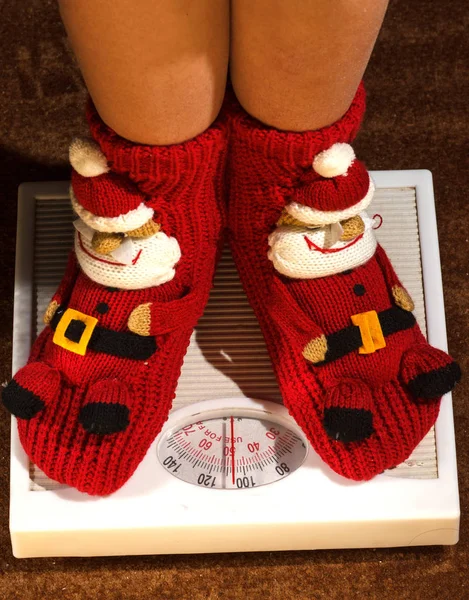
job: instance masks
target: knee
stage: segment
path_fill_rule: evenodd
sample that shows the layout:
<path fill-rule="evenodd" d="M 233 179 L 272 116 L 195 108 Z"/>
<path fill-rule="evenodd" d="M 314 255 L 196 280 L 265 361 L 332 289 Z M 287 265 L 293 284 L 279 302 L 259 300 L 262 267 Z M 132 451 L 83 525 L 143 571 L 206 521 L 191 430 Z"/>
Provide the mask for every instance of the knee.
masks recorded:
<path fill-rule="evenodd" d="M 161 80 L 152 84 L 151 79 L 139 90 L 128 89 L 117 94 L 108 93 L 104 96 L 93 95 L 93 100 L 98 112 L 105 123 L 122 137 L 136 143 L 152 145 L 165 145 L 181 143 L 195 137 L 207 129 L 216 120 L 223 101 L 226 80 L 213 82 L 207 80 L 187 82 L 187 85 L 178 85 L 173 91 L 170 84 L 162 85 Z"/>

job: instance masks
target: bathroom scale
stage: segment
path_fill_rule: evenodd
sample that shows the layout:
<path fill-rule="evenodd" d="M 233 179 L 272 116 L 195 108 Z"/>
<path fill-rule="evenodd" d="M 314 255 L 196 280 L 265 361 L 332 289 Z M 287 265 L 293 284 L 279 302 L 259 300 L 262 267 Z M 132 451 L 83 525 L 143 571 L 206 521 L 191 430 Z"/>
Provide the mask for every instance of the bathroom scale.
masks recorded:
<path fill-rule="evenodd" d="M 230 552 L 441 545 L 456 544 L 459 532 L 459 502 L 451 393 L 442 398 L 440 415 L 435 425 L 405 462 L 367 482 L 354 482 L 337 475 L 318 457 L 284 406 L 257 321 L 244 294 L 229 250 L 226 246 L 218 265 L 210 300 L 192 336 L 168 421 L 131 479 L 118 491 L 109 497 L 92 497 L 47 478 L 27 457 L 20 444 L 15 421 L 12 417 L 10 527 L 13 552 L 16 557 L 125 555 Z M 431 344 L 446 351 L 447 345 L 438 241 L 431 172 L 422 170 L 371 172 L 377 188 L 368 213 L 382 216 L 382 226 L 375 232 L 414 301 L 416 318 Z M 73 216 L 70 204 L 68 182 L 23 183 L 19 191 L 14 310 L 13 374 L 27 361 L 30 347 L 43 326 L 42 315 L 62 276 L 73 238 Z"/>

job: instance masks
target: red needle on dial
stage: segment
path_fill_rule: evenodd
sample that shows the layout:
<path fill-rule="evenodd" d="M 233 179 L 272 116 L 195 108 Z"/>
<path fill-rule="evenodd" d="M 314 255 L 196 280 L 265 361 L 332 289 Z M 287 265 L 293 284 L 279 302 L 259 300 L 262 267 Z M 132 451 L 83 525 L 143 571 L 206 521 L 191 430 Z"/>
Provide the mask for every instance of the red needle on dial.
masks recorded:
<path fill-rule="evenodd" d="M 234 418 L 235 417 L 231 416 L 231 447 L 232 469 L 232 482 L 234 486 L 235 480 L 235 453 L 234 432 Z"/>

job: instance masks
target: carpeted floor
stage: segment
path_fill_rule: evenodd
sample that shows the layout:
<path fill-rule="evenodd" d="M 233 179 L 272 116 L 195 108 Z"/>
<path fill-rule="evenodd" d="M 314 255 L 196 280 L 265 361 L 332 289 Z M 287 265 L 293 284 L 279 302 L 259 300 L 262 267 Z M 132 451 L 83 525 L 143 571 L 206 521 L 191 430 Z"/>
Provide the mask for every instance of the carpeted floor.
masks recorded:
<path fill-rule="evenodd" d="M 334 551 L 319 551 L 221 555 L 17 560 L 12 557 L 8 529 L 9 418 L 0 414 L 0 598 L 28 600 L 43 598 L 80 599 L 85 598 L 140 599 L 311 599 L 360 598 L 439 599 L 469 597 L 469 524 L 468 517 L 469 463 L 468 417 L 466 395 L 469 390 L 467 377 L 454 394 L 454 400 L 462 514 L 461 541 L 456 547 Z M 459 360 L 466 374 L 469 370 L 466 342 L 469 336 L 469 238 L 466 211 L 469 182 L 468 141 L 469 55 L 469 14 L 466 1 L 393 0 L 366 76 L 369 95 L 367 118 L 356 146 L 358 155 L 373 169 L 429 168 L 434 174 L 450 350 Z M 67 44 L 54 0 L 0 1 L 0 193 L 3 216 L 0 225 L 0 261 L 3 271 L 0 288 L 0 381 L 6 380 L 10 374 L 14 252 L 17 186 L 24 181 L 67 179 L 66 150 L 71 136 L 85 131 L 82 113 L 85 91 Z"/>

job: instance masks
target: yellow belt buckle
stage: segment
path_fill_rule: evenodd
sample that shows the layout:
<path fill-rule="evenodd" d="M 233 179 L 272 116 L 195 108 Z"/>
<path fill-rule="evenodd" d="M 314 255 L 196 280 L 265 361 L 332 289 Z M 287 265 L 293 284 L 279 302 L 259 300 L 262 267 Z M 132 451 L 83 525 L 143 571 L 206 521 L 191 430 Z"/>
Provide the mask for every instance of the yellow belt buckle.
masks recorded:
<path fill-rule="evenodd" d="M 377 312 L 373 310 L 351 316 L 352 323 L 359 327 L 363 345 L 359 349 L 359 354 L 369 354 L 374 352 L 379 349 L 386 347 L 386 343 L 379 320 Z"/>
<path fill-rule="evenodd" d="M 97 318 L 90 316 L 73 309 L 68 308 L 64 313 L 57 326 L 54 334 L 53 341 L 56 345 L 75 353 L 84 356 L 86 352 L 88 344 L 98 321 Z M 80 342 L 75 342 L 69 339 L 65 336 L 66 331 L 72 320 L 77 320 L 82 322 L 85 324 L 85 328 L 80 338 Z"/>

